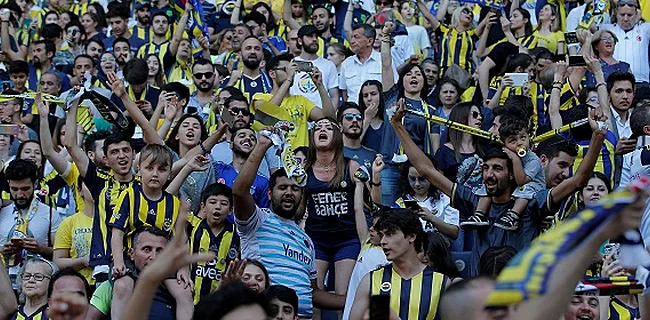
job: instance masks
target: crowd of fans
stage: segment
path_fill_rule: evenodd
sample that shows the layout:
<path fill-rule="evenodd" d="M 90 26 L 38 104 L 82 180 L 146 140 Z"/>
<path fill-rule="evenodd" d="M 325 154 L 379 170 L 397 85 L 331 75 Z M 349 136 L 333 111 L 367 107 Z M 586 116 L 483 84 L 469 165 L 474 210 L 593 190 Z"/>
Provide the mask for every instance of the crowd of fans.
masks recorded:
<path fill-rule="evenodd" d="M 258 0 L 0 0 L 0 294 L 0 319 L 444 319 L 650 319 L 650 299 L 640 294 L 604 294 L 576 285 L 583 277 L 635 277 L 635 270 L 619 265 L 617 235 L 634 227 L 650 245 L 650 219 L 642 199 L 624 209 L 554 267 L 547 295 L 511 307 L 486 307 L 485 302 L 503 268 L 541 234 L 556 229 L 585 208 L 650 173 L 650 22 L 650 0 L 627 0 L 376 1 Z"/>

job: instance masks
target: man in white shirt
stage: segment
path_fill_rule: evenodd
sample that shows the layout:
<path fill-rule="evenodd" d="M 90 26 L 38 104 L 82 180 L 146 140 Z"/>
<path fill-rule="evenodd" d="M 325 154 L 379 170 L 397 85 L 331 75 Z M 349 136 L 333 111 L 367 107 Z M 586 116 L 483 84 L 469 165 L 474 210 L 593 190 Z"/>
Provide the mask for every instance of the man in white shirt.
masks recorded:
<path fill-rule="evenodd" d="M 626 62 L 630 64 L 630 68 L 636 79 L 637 83 L 646 83 L 650 82 L 649 76 L 650 72 L 650 68 L 648 50 L 650 43 L 650 23 L 643 22 L 639 24 L 639 6 L 637 0 L 622 0 L 618 2 L 616 12 L 617 24 L 604 24 L 600 26 L 600 30 L 607 30 L 613 33 L 617 37 L 618 41 L 613 56 L 616 60 Z"/>
<path fill-rule="evenodd" d="M 318 57 L 319 45 L 318 30 L 312 25 L 304 25 L 298 31 L 298 43 L 301 46 L 302 50 L 299 56 L 295 58 L 295 61 L 304 61 L 309 62 L 321 72 L 324 85 L 328 92 L 331 102 L 333 106 L 338 106 L 339 96 L 338 72 L 334 63 L 319 56 Z M 299 70 L 294 77 L 294 81 L 290 91 L 290 95 L 301 95 L 307 98 L 322 109 L 322 102 L 316 86 L 312 79 L 310 72 L 305 72 Z"/>
<path fill-rule="evenodd" d="M 373 50 L 373 45 L 376 36 L 376 32 L 373 26 L 366 24 L 359 24 L 352 32 L 350 44 L 352 51 L 356 54 L 343 61 L 341 68 L 339 87 L 342 91 L 344 101 L 349 101 L 358 103 L 359 94 L 362 84 L 368 80 L 382 80 L 382 66 L 380 53 Z M 398 79 L 398 73 L 394 70 L 394 79 L 396 83 Z"/>

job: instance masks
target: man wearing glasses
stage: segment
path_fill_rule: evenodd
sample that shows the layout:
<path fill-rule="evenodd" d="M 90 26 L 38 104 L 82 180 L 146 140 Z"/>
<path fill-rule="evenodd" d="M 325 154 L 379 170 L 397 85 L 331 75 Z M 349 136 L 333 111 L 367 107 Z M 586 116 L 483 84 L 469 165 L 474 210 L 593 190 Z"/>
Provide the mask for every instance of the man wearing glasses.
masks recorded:
<path fill-rule="evenodd" d="M 364 117 L 359 106 L 355 103 L 351 102 L 345 102 L 338 112 L 337 120 L 342 129 L 344 149 L 344 156 L 353 160 L 364 166 L 370 171 L 372 167 L 372 164 L 376 156 L 376 153 L 361 144 L 364 130 Z"/>
<path fill-rule="evenodd" d="M 201 58 L 197 58 L 194 63 L 192 69 L 194 87 L 198 89 L 192 93 L 188 104 L 188 111 L 191 113 L 198 113 L 204 121 L 206 121 L 211 112 L 214 98 L 215 78 L 216 80 L 214 65 L 208 60 Z"/>
<path fill-rule="evenodd" d="M 644 22 L 640 22 L 639 7 L 637 0 L 622 0 L 618 2 L 616 10 L 616 24 L 604 24 L 600 26 L 600 30 L 606 30 L 612 32 L 619 41 L 616 46 L 613 57 L 617 60 L 626 62 L 630 64 L 630 70 L 634 75 L 637 83 L 643 83 L 648 84 L 650 81 L 649 77 L 650 71 L 648 48 L 650 44 L 650 23 Z"/>

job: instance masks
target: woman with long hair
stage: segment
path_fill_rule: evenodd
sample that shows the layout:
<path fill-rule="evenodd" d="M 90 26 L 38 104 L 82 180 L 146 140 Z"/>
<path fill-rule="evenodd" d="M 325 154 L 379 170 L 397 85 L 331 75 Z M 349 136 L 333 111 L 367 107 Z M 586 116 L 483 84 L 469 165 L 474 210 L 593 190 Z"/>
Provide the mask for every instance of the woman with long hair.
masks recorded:
<path fill-rule="evenodd" d="M 218 33 L 216 36 L 216 40 L 214 44 L 213 48 L 216 48 L 217 55 L 215 59 L 215 62 L 223 64 L 228 53 L 232 50 L 232 46 L 231 42 L 234 34 L 234 29 L 230 28 L 226 28 Z"/>
<path fill-rule="evenodd" d="M 305 232 L 313 239 L 316 255 L 316 267 L 318 274 L 318 285 L 321 289 L 325 287 L 324 280 L 331 263 L 334 265 L 335 275 L 334 287 L 337 295 L 346 295 L 347 287 L 357 256 L 360 251 L 360 241 L 356 226 L 354 207 L 355 182 L 352 177 L 358 168 L 359 164 L 343 157 L 343 138 L 341 130 L 335 119 L 324 118 L 316 122 L 310 135 L 309 147 L 305 169 L 308 177 L 305 189 L 306 206 L 308 214 L 305 226 Z M 333 233 L 338 236 L 332 238 Z"/>
<path fill-rule="evenodd" d="M 402 186 L 401 197 L 397 199 L 393 207 L 398 208 L 409 208 L 415 211 L 420 217 L 425 232 L 439 232 L 451 241 L 455 240 L 459 234 L 459 211 L 451 206 L 449 197 L 439 191 L 424 177 L 419 174 L 416 168 L 408 162 L 400 166 Z"/>
<path fill-rule="evenodd" d="M 111 52 L 106 52 L 101 54 L 99 60 L 97 76 L 98 80 L 107 88 L 109 88 L 107 81 L 108 80 L 107 75 L 113 72 L 116 72 L 118 67 L 116 61 L 115 56 Z"/>
<path fill-rule="evenodd" d="M 428 91 L 428 86 L 424 77 L 424 69 L 418 64 L 408 64 L 402 68 L 399 74 L 397 83 L 395 83 L 392 63 L 391 44 L 392 23 L 387 23 L 382 30 L 383 36 L 381 43 L 382 75 L 382 83 L 385 101 L 384 108 L 390 108 L 396 104 L 403 104 L 407 110 L 419 112 L 426 115 L 433 114 L 434 108 L 426 103 Z M 391 206 L 399 194 L 399 184 L 400 178 L 398 165 L 407 159 L 392 127 L 385 127 L 380 151 L 384 158 L 385 166 L 381 173 L 382 204 Z M 409 134 L 420 148 L 428 153 L 432 153 L 433 143 L 433 134 L 432 127 L 428 121 L 410 113 L 406 113 L 404 123 Z M 384 123 L 390 122 L 389 112 L 384 112 Z"/>
<path fill-rule="evenodd" d="M 452 110 L 456 104 L 460 101 L 461 93 L 461 88 L 457 81 L 449 78 L 443 78 L 438 86 L 436 106 L 437 108 L 433 114 L 444 119 L 449 119 Z M 448 129 L 446 126 L 434 125 L 432 132 L 432 148 L 434 154 L 439 149 L 440 145 L 445 143 L 447 140 L 447 133 Z"/>
<path fill-rule="evenodd" d="M 89 4 L 88 9 L 88 13 L 93 13 L 96 17 L 98 24 L 97 29 L 100 33 L 104 33 L 105 30 L 108 26 L 106 19 L 106 12 L 103 7 L 99 2 L 94 2 Z"/>
<path fill-rule="evenodd" d="M 476 155 L 482 156 L 482 151 L 479 142 L 479 138 L 470 134 L 461 132 L 453 129 L 449 129 L 447 134 L 446 143 L 440 146 L 436 153 L 434 158 L 438 168 L 444 175 L 452 181 L 457 181 L 458 170 L 463 161 Z M 449 120 L 475 128 L 480 129 L 482 124 L 483 116 L 479 107 L 470 102 L 457 104 L 453 109 L 450 115 Z"/>
<path fill-rule="evenodd" d="M 491 109 L 504 104 L 507 98 L 512 95 L 525 95 L 532 98 L 533 103 L 537 103 L 537 92 L 539 85 L 535 82 L 536 74 L 535 61 L 530 55 L 523 53 L 519 53 L 508 58 L 504 70 L 500 74 L 491 81 L 487 97 L 488 101 L 488 107 Z M 528 73 L 527 83 L 523 86 L 513 87 L 513 80 L 505 73 Z"/>
<path fill-rule="evenodd" d="M 537 40 L 532 25 L 530 12 L 521 8 L 512 9 L 512 12 L 508 20 L 502 17 L 502 22 L 509 22 L 509 31 L 504 32 L 506 36 L 489 47 L 484 47 L 487 40 L 488 29 L 483 35 L 476 51 L 476 55 L 481 58 L 487 56 L 496 45 L 507 42 L 517 46 L 521 46 L 530 49 L 537 47 Z M 491 23 L 485 28 L 492 28 Z"/>
<path fill-rule="evenodd" d="M 424 255 L 421 260 L 433 268 L 437 272 L 444 274 L 446 277 L 447 286 L 450 279 L 460 278 L 460 274 L 452 258 L 450 249 L 446 240 L 441 234 L 434 232 L 426 232 L 426 239 L 424 245 L 427 250 L 423 250 Z"/>
<path fill-rule="evenodd" d="M 561 55 L 566 54 L 564 34 L 561 28 L 561 16 L 558 10 L 558 7 L 551 4 L 547 3 L 542 8 L 538 14 L 537 20 L 538 22 L 537 28 L 534 33 L 537 40 L 537 46 L 546 48 L 556 55 Z"/>
<path fill-rule="evenodd" d="M 158 55 L 156 54 L 149 54 L 145 57 L 148 67 L 148 75 L 147 82 L 148 84 L 158 88 L 162 87 L 165 83 L 164 77 L 165 78 L 162 65 Z"/>
<path fill-rule="evenodd" d="M 92 39 L 96 39 L 102 41 L 105 37 L 102 31 L 97 15 L 90 12 L 88 12 L 81 16 L 80 22 L 83 28 L 84 40 L 86 42 Z"/>
<path fill-rule="evenodd" d="M 365 110 L 365 119 L 363 122 L 363 134 L 362 145 L 376 152 L 380 151 L 384 126 L 384 114 L 385 104 L 381 82 L 374 80 L 367 80 L 361 87 L 358 100 L 361 110 Z"/>
<path fill-rule="evenodd" d="M 64 31 L 64 38 L 68 46 L 68 52 L 74 57 L 78 56 L 84 52 L 83 39 L 82 26 L 79 21 L 71 21 L 65 26 Z"/>
<path fill-rule="evenodd" d="M 630 70 L 630 65 L 625 62 L 616 60 L 613 56 L 616 45 L 618 40 L 615 34 L 609 31 L 603 30 L 599 30 L 592 35 L 591 39 L 592 39 L 591 43 L 592 49 L 596 57 L 598 57 L 601 63 L 604 78 L 607 79 L 609 75 L 617 71 L 621 71 L 625 72 Z M 583 81 L 583 86 L 588 87 L 595 87 L 597 83 L 595 79 L 594 74 L 590 71 L 585 72 L 585 81 Z"/>
<path fill-rule="evenodd" d="M 340 76 L 340 68 L 343 61 L 348 57 L 352 55 L 352 53 L 344 44 L 336 42 L 338 43 L 330 43 L 327 50 L 327 59 L 334 63 Z"/>

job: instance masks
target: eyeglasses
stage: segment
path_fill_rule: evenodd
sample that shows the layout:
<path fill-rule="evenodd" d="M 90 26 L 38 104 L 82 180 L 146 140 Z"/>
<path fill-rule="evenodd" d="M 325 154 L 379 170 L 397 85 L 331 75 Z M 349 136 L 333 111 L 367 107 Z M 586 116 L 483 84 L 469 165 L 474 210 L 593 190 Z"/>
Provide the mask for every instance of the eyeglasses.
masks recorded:
<path fill-rule="evenodd" d="M 47 278 L 48 279 L 50 279 L 50 276 L 47 276 L 43 274 L 39 273 L 32 274 L 28 273 L 24 273 L 21 277 L 23 281 L 27 281 L 31 279 L 32 278 L 36 281 L 40 282 Z"/>
<path fill-rule="evenodd" d="M 593 96 L 591 97 L 590 97 L 588 101 L 593 102 L 599 102 L 599 98 L 597 96 Z"/>
<path fill-rule="evenodd" d="M 207 72 L 203 73 L 194 73 L 194 77 L 199 80 L 203 78 L 207 79 L 211 79 L 214 75 L 214 73 L 212 72 Z"/>
<path fill-rule="evenodd" d="M 429 181 L 423 176 L 414 177 L 409 175 L 408 178 L 409 182 L 411 183 L 415 183 L 416 181 L 422 183 Z"/>
<path fill-rule="evenodd" d="M 603 37 L 599 40 L 601 41 L 610 42 L 614 42 L 614 38 L 612 37 Z"/>
<path fill-rule="evenodd" d="M 471 111 L 473 112 L 471 113 L 473 118 L 476 119 L 482 119 L 483 117 L 483 115 L 479 112 L 475 111 Z"/>
<path fill-rule="evenodd" d="M 360 121 L 362 120 L 362 116 L 361 114 L 349 113 L 345 113 L 344 115 L 344 119 L 348 121 L 351 121 L 356 120 Z"/>
<path fill-rule="evenodd" d="M 464 8 L 461 12 L 464 14 L 468 15 L 472 15 L 473 17 L 473 12 L 469 9 L 468 8 Z"/>
<path fill-rule="evenodd" d="M 249 109 L 245 108 L 232 108 L 228 111 L 234 116 L 241 114 L 242 116 L 246 116 L 250 115 L 250 113 Z"/>

